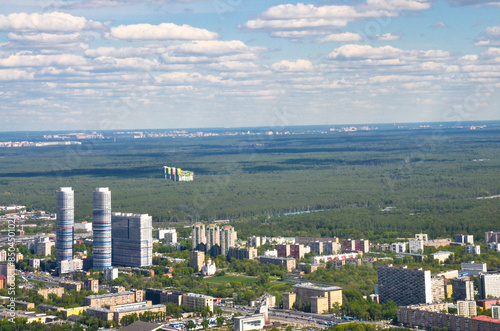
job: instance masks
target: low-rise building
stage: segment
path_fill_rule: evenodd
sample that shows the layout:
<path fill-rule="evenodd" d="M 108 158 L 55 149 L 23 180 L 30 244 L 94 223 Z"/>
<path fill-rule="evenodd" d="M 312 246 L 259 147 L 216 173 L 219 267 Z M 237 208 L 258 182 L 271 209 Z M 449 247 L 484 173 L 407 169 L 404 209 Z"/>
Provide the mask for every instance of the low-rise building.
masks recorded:
<path fill-rule="evenodd" d="M 407 243 L 405 242 L 398 242 L 396 243 L 392 243 L 391 247 L 391 251 L 394 253 L 405 253 L 407 249 Z"/>
<path fill-rule="evenodd" d="M 80 292 L 82 288 L 83 284 L 82 282 L 66 281 L 62 281 L 58 284 L 61 286 L 66 290 L 75 290 L 78 292 Z"/>
<path fill-rule="evenodd" d="M 252 315 L 240 316 L 233 318 L 234 330 L 237 331 L 260 330 L 264 329 L 265 323 L 265 315 L 263 314 L 256 314 Z"/>
<path fill-rule="evenodd" d="M 322 313 L 326 312 L 337 304 L 340 306 L 342 305 L 342 288 L 335 286 L 324 287 L 316 286 L 310 283 L 301 283 L 293 286 L 293 294 L 285 293 L 283 298 L 284 304 L 283 303 L 285 309 L 291 309 L 296 301 L 311 303 L 311 313 Z"/>
<path fill-rule="evenodd" d="M 269 263 L 277 265 L 284 265 L 286 268 L 288 272 L 289 272 L 293 271 L 296 267 L 296 262 L 294 258 L 285 258 L 273 257 L 265 256 L 261 256 L 257 258 L 260 262 L 265 264 Z"/>
<path fill-rule="evenodd" d="M 152 305 L 151 302 L 138 302 L 134 303 L 119 305 L 112 305 L 101 308 L 91 307 L 87 308 L 87 316 L 94 317 L 107 321 L 113 320 L 119 326 L 122 318 L 128 315 L 135 314 L 138 316 L 147 312 L 156 313 L 165 313 L 167 308 L 163 305 Z"/>
<path fill-rule="evenodd" d="M 94 295 L 85 297 L 85 306 L 92 307 L 103 307 L 107 305 L 113 306 L 139 302 L 143 301 L 143 290 L 134 290 L 132 291 L 126 291 L 118 293 L 113 293 L 101 295 Z"/>
<path fill-rule="evenodd" d="M 466 263 L 461 263 L 461 269 L 462 273 L 466 272 L 469 274 L 467 275 L 475 276 L 477 277 L 482 271 L 483 273 L 487 272 L 487 264 L 485 263 L 475 263 L 475 261 L 471 261 Z"/>
<path fill-rule="evenodd" d="M 46 300 L 48 298 L 49 294 L 54 294 L 59 297 L 62 297 L 62 295 L 64 292 L 64 288 L 62 287 L 51 287 L 53 288 L 38 289 L 36 293 L 43 296 Z"/>
<path fill-rule="evenodd" d="M 257 256 L 257 249 L 253 247 L 230 247 L 228 251 L 228 256 L 230 259 L 233 258 L 242 260 L 243 259 L 255 259 Z"/>
<path fill-rule="evenodd" d="M 436 252 L 431 254 L 434 260 L 438 260 L 440 264 L 441 263 L 444 263 L 449 257 L 453 255 L 453 253 L 449 251 L 438 251 Z"/>
<path fill-rule="evenodd" d="M 465 248 L 466 253 L 477 255 L 480 255 L 481 253 L 480 246 L 478 245 L 466 245 Z"/>

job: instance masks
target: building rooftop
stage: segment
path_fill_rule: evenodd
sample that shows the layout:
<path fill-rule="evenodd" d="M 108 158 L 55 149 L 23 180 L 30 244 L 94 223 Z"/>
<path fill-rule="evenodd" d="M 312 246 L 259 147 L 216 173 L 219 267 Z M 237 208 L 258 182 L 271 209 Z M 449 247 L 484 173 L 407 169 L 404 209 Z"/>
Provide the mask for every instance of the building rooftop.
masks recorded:
<path fill-rule="evenodd" d="M 137 321 L 123 328 L 120 330 L 125 331 L 154 331 L 160 329 L 162 325 L 160 324 L 150 323 L 141 321 Z"/>
<path fill-rule="evenodd" d="M 491 317 L 484 315 L 478 315 L 480 316 L 472 317 L 472 319 L 495 323 L 500 323 L 500 321 L 499 319 L 495 319 Z"/>
<path fill-rule="evenodd" d="M 209 296 L 201 294 L 192 293 L 188 293 L 184 295 L 187 295 L 185 296 L 195 297 L 207 299 L 213 299 L 213 297 L 211 296 Z"/>
<path fill-rule="evenodd" d="M 311 283 L 300 283 L 302 284 L 298 284 L 291 286 L 293 287 L 297 287 L 313 289 L 317 290 L 328 291 L 342 290 L 342 288 L 337 286 L 332 286 L 324 287 L 315 285 Z"/>
<path fill-rule="evenodd" d="M 104 312 L 108 313 L 117 312 L 130 312 L 147 308 L 148 309 L 158 308 L 165 307 L 165 306 L 161 304 L 153 305 L 147 305 L 147 302 L 138 302 L 140 303 L 136 303 L 121 305 L 114 306 L 114 310 L 112 310 L 105 308 L 90 308 L 89 306 L 88 310 L 91 310 Z"/>
<path fill-rule="evenodd" d="M 86 299 L 98 299 L 108 297 L 118 296 L 131 294 L 135 294 L 135 292 L 129 291 L 125 291 L 117 293 L 112 293 L 100 295 L 91 295 L 84 298 Z"/>

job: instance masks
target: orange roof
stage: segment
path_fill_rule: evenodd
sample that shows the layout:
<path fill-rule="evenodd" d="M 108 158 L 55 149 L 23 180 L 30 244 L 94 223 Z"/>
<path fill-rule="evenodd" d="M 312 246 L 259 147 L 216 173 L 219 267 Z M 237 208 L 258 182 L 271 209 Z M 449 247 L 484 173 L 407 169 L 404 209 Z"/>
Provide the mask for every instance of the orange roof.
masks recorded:
<path fill-rule="evenodd" d="M 500 323 L 500 321 L 499 319 L 495 319 L 491 317 L 484 315 L 481 315 L 477 316 L 472 318 L 472 319 L 484 321 L 489 322 L 496 323 Z"/>

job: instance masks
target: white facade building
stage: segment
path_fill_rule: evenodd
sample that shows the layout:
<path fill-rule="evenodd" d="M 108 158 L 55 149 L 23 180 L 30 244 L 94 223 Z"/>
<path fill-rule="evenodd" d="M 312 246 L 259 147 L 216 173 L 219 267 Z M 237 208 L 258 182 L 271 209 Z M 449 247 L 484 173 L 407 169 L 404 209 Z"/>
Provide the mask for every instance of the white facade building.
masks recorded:
<path fill-rule="evenodd" d="M 394 243 L 391 245 L 391 249 L 393 253 L 402 253 L 406 252 L 406 247 L 407 243 L 405 242 L 397 242 L 399 243 Z"/>
<path fill-rule="evenodd" d="M 480 255 L 480 246 L 478 245 L 466 245 L 465 248 L 466 253 L 468 253 L 476 255 Z"/>
<path fill-rule="evenodd" d="M 117 278 L 118 278 L 118 268 L 111 267 L 103 270 L 104 275 L 104 279 L 107 280 L 113 280 Z"/>
<path fill-rule="evenodd" d="M 211 259 L 208 259 L 207 263 L 205 263 L 202 267 L 202 271 L 201 271 L 203 276 L 211 276 L 215 274 L 216 272 L 216 267 L 215 263 L 212 263 Z"/>
<path fill-rule="evenodd" d="M 419 239 L 410 239 L 409 242 L 409 252 L 411 253 L 422 254 L 424 250 L 424 241 L 423 241 Z"/>
<path fill-rule="evenodd" d="M 75 231 L 78 230 L 88 232 L 92 232 L 92 223 L 90 222 L 82 222 L 80 223 L 74 223 L 74 227 Z"/>
<path fill-rule="evenodd" d="M 167 229 L 159 229 L 158 232 L 158 239 L 165 239 L 164 243 L 167 244 L 173 244 L 177 243 L 177 233 L 175 228 L 169 228 Z"/>

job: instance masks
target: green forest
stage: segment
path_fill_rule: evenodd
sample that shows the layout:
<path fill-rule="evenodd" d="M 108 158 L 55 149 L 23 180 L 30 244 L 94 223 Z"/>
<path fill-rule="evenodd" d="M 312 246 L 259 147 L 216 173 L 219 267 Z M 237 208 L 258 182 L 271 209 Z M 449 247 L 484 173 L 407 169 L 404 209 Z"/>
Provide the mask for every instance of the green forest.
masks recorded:
<path fill-rule="evenodd" d="M 500 199 L 476 199 L 500 194 L 499 168 L 500 164 L 500 125 L 493 123 L 480 130 L 467 130 L 460 128 L 387 130 L 263 136 L 220 136 L 196 138 L 160 138 L 83 141 L 82 145 L 12 148 L 0 148 L 0 205 L 18 204 L 55 213 L 55 191 L 62 186 L 71 186 L 75 191 L 75 216 L 77 221 L 92 220 L 92 192 L 97 187 L 109 187 L 112 192 L 112 211 L 152 214 L 156 226 L 183 225 L 199 219 L 208 222 L 219 219 L 230 219 L 241 237 L 254 234 L 291 236 L 304 235 L 350 237 L 378 240 L 409 236 L 422 230 L 432 237 L 448 237 L 461 232 L 475 235 L 477 239 L 484 238 L 484 231 L 499 230 Z M 163 165 L 175 166 L 195 173 L 195 182 L 174 182 L 163 178 Z"/>

